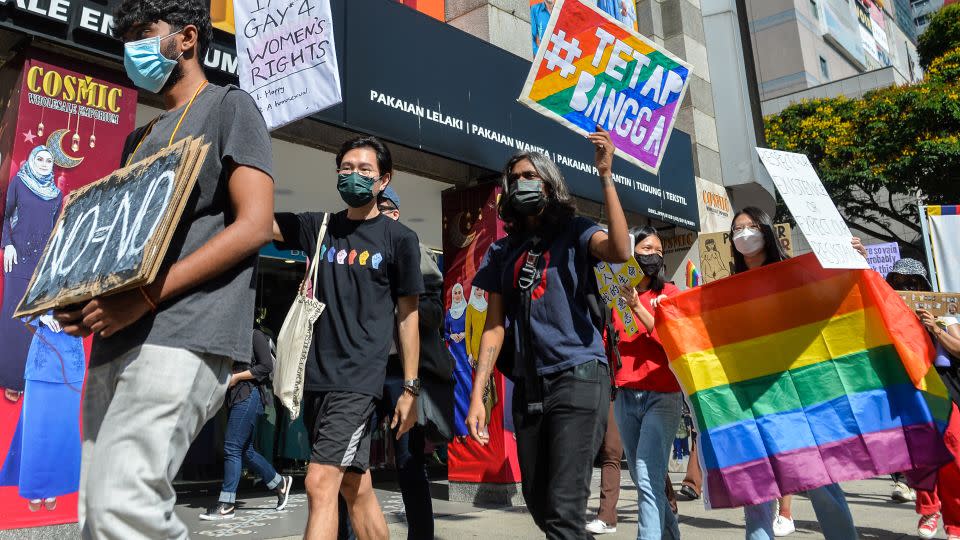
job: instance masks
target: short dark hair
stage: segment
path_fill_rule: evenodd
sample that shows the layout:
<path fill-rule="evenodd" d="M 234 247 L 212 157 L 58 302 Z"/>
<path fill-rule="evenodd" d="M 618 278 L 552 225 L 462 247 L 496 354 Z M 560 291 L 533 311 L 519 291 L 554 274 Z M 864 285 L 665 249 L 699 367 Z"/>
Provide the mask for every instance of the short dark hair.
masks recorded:
<path fill-rule="evenodd" d="M 744 256 L 734 246 L 732 240 L 734 233 L 733 229 L 736 218 L 742 215 L 746 215 L 759 226 L 764 239 L 764 248 L 765 256 L 764 265 L 771 264 L 789 259 L 773 228 L 773 219 L 764 211 L 758 207 L 749 206 L 736 213 L 732 222 L 730 231 L 731 247 L 734 263 L 734 274 L 740 273 L 748 270 Z"/>
<path fill-rule="evenodd" d="M 381 175 L 393 172 L 393 165 L 391 153 L 386 145 L 379 138 L 372 136 L 359 136 L 344 142 L 341 146 L 336 156 L 336 166 L 339 168 L 345 154 L 352 150 L 362 148 L 370 148 L 376 153 L 378 169 Z"/>
<path fill-rule="evenodd" d="M 114 10 L 113 32 L 114 36 L 121 40 L 135 25 L 165 21 L 177 30 L 181 30 L 188 25 L 194 25 L 198 30 L 198 60 L 202 63 L 213 37 L 213 30 L 210 15 L 208 0 L 125 0 Z"/>
<path fill-rule="evenodd" d="M 662 265 L 656 275 L 650 276 L 649 288 L 658 294 L 662 292 L 667 282 L 664 265 Z M 635 233 L 635 240 L 634 249 L 645 239 L 651 236 L 654 236 L 662 240 L 656 228 L 649 225 L 645 226 Z"/>

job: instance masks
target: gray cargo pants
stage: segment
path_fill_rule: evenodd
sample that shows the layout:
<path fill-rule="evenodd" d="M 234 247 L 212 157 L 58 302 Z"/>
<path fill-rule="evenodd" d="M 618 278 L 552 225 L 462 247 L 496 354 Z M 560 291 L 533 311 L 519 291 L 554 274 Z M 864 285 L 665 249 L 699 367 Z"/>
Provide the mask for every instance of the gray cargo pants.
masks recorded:
<path fill-rule="evenodd" d="M 174 512 L 176 497 L 172 483 L 192 442 L 208 419 L 213 417 L 223 402 L 231 372 L 232 361 L 228 358 L 196 354 L 186 350 L 145 344 L 107 364 L 91 368 L 88 373 L 83 403 L 83 442 L 78 514 L 82 537 L 86 539 L 132 540 L 141 538 L 159 540 L 188 538 L 188 530 Z"/>

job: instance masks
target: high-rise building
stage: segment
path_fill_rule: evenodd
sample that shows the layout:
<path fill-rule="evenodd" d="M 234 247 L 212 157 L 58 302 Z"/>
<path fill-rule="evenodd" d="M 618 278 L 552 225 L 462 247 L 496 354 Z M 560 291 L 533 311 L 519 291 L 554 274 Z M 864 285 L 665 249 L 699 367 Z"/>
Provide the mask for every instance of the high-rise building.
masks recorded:
<path fill-rule="evenodd" d="M 917 67 L 915 36 L 909 15 L 913 13 L 907 1 L 875 0 L 747 0 L 746 4 L 762 109 L 765 115 L 777 112 L 791 103 L 804 98 L 844 95 L 856 97 L 871 89 L 919 80 L 922 75 Z"/>
<path fill-rule="evenodd" d="M 918 37 L 926 29 L 933 14 L 941 8 L 945 4 L 944 0 L 911 0 L 910 2 L 912 11 L 913 19 Z"/>

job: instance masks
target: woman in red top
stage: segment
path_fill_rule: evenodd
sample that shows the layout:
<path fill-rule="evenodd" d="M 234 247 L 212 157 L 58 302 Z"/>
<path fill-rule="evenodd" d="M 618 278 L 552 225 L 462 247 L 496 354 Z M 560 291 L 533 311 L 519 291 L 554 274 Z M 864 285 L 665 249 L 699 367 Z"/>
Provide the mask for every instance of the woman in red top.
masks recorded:
<path fill-rule="evenodd" d="M 622 293 L 638 323 L 639 333 L 626 337 L 619 317 L 615 322 L 621 334 L 620 351 L 623 365 L 615 371 L 615 382 L 618 389 L 614 409 L 631 475 L 638 490 L 638 539 L 680 538 L 676 518 L 670 509 L 663 487 L 667 477 L 669 455 L 681 417 L 682 399 L 678 382 L 669 367 L 669 362 L 654 327 L 654 316 L 660 301 L 680 292 L 672 283 L 666 282 L 663 266 L 663 247 L 655 228 L 647 227 L 638 232 L 634 254 L 645 276 L 635 289 L 627 289 Z"/>

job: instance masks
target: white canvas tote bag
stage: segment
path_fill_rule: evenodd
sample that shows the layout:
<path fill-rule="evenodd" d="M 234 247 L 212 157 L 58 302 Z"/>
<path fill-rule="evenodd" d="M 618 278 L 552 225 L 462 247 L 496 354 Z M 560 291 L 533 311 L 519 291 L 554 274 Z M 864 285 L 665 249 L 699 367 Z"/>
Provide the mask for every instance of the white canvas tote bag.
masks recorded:
<path fill-rule="evenodd" d="M 316 249 L 307 274 L 301 284 L 297 295 L 284 321 L 277 339 L 277 358 L 273 382 L 274 394 L 290 412 L 291 421 L 300 415 L 304 387 L 305 367 L 312 343 L 315 324 L 327 306 L 316 299 L 318 287 L 317 280 L 321 245 L 325 236 L 329 220 L 330 214 L 325 212 L 316 244 Z M 308 278 L 312 286 L 310 293 L 306 290 Z"/>

